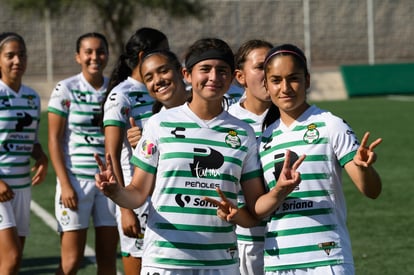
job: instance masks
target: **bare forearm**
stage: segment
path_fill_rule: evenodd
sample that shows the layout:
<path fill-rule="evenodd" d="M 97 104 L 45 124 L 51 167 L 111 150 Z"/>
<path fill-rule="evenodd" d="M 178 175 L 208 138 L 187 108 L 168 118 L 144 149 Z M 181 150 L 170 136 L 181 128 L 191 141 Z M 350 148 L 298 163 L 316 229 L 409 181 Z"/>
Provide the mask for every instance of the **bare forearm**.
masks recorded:
<path fill-rule="evenodd" d="M 267 193 L 258 198 L 258 199 L 255 205 L 255 212 L 258 219 L 262 219 L 269 216 L 274 212 L 276 211 L 286 198 L 292 191 L 292 189 L 286 189 L 288 188 L 281 189 L 277 187 L 276 187 L 272 189 Z"/>
<path fill-rule="evenodd" d="M 353 169 L 356 171 L 351 177 L 358 188 L 364 195 L 372 199 L 376 199 L 380 195 L 382 188 L 382 184 L 380 176 L 372 166 L 366 168 L 357 166 Z"/>
<path fill-rule="evenodd" d="M 123 208 L 130 209 L 134 209 L 139 207 L 143 205 L 145 201 L 145 198 L 141 195 L 139 191 L 133 188 L 124 187 L 120 187 L 115 193 L 108 196 L 108 197 L 118 205 Z"/>
<path fill-rule="evenodd" d="M 62 148 L 62 146 L 55 140 L 57 139 L 50 139 L 49 137 L 49 143 L 48 148 L 49 146 L 50 157 L 53 167 L 60 182 L 61 185 L 70 184 L 68 175 L 65 163 L 64 154 Z"/>
<path fill-rule="evenodd" d="M 40 143 L 35 143 L 31 155 L 33 159 L 38 160 L 44 158 L 48 159 L 47 158 L 46 154 L 44 152 Z"/>
<path fill-rule="evenodd" d="M 256 226 L 259 224 L 259 220 L 256 219 L 250 212 L 247 208 L 246 205 L 238 210 L 237 214 L 230 222 L 234 223 L 242 227 L 243 227 L 247 228 Z"/>

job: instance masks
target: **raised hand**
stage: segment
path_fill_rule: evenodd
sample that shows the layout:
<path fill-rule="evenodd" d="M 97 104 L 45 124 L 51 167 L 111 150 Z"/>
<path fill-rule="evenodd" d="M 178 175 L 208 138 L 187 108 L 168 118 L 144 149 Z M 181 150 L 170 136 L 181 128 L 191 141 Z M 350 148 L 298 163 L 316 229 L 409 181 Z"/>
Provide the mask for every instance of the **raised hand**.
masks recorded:
<path fill-rule="evenodd" d="M 132 117 L 130 117 L 129 120 L 131 126 L 132 127 L 127 130 L 127 137 L 129 144 L 130 142 L 131 147 L 135 148 L 141 138 L 142 134 L 142 128 L 136 126 L 135 119 Z"/>
<path fill-rule="evenodd" d="M 372 165 L 376 160 L 377 157 L 374 151 L 374 148 L 378 146 L 382 141 L 381 137 L 377 139 L 373 142 L 367 147 L 367 145 L 370 133 L 366 132 L 363 137 L 361 143 L 353 160 L 356 165 L 360 167 L 368 167 Z"/>
<path fill-rule="evenodd" d="M 305 159 L 306 155 L 301 156 L 295 161 L 291 167 L 290 166 L 290 150 L 287 150 L 282 170 L 279 177 L 277 181 L 276 187 L 278 191 L 282 191 L 283 195 L 287 195 L 293 191 L 301 181 L 300 173 L 297 170 L 297 169 Z"/>
<path fill-rule="evenodd" d="M 106 159 L 106 164 L 103 163 L 98 154 L 95 153 L 94 156 L 99 168 L 100 172 L 95 175 L 96 185 L 97 188 L 103 192 L 106 196 L 110 197 L 117 193 L 120 189 L 120 185 L 118 183 L 115 174 L 113 173 L 112 162 L 110 154 L 108 153 L 105 155 Z"/>
<path fill-rule="evenodd" d="M 234 218 L 238 213 L 238 207 L 235 205 L 229 200 L 227 198 L 220 188 L 216 188 L 217 193 L 218 193 L 221 198 L 221 201 L 208 197 L 204 197 L 203 199 L 213 204 L 218 207 L 217 211 L 217 215 L 223 220 L 228 222 L 232 222 Z"/>

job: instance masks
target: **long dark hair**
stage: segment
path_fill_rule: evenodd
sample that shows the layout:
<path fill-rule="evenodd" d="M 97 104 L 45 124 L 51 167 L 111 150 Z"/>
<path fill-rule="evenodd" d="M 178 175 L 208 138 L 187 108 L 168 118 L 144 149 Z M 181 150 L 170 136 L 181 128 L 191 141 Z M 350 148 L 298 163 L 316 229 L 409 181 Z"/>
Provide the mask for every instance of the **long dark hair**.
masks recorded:
<path fill-rule="evenodd" d="M 146 53 L 147 52 L 158 48 L 164 43 L 168 44 L 168 40 L 166 35 L 160 31 L 156 29 L 144 27 L 137 30 L 129 39 L 126 44 L 125 48 L 125 52 L 120 55 L 116 64 L 111 74 L 107 90 L 106 91 L 105 97 L 101 104 L 101 127 L 103 127 L 104 105 L 108 97 L 111 90 L 120 83 L 124 80 L 131 76 L 132 72 L 140 63 L 139 56 L 140 52 Z"/>
<path fill-rule="evenodd" d="M 120 55 L 116 64 L 111 74 L 107 92 L 108 93 L 117 85 L 131 75 L 134 68 L 138 66 L 140 62 L 139 57 L 139 52 L 147 52 L 156 49 L 164 42 L 168 40 L 165 34 L 158 30 L 151 28 L 140 28 L 130 37 L 126 44 L 125 48 L 125 52 Z"/>

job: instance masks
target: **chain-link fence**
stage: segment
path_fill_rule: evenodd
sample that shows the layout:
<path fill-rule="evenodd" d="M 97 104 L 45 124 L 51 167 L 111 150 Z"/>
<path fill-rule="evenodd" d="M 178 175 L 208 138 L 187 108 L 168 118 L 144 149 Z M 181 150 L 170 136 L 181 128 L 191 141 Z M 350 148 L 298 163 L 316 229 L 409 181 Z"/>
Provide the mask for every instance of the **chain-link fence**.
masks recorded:
<path fill-rule="evenodd" d="M 288 42 L 293 43 L 304 49 L 311 61 L 312 67 L 336 67 L 342 64 L 414 62 L 414 1 L 410 0 L 266 0 L 259 1 L 245 0 L 234 1 L 214 0 L 201 0 L 211 11 L 211 15 L 202 21 L 192 18 L 174 19 L 161 12 L 144 11 L 139 13 L 130 32 L 144 26 L 158 28 L 168 35 L 173 52 L 174 50 L 180 57 L 190 43 L 201 37 L 213 36 L 223 38 L 236 50 L 241 43 L 252 38 L 265 39 L 275 44 Z M 47 57 L 45 25 L 42 15 L 32 14 L 24 14 L 14 11 L 0 0 L 0 19 L 1 31 L 16 31 L 25 37 L 29 53 L 29 67 L 26 75 L 46 75 L 48 59 L 55 75 L 69 75 L 80 71 L 74 60 L 75 42 L 78 36 L 86 32 L 101 31 L 101 27 L 97 25 L 96 14 L 93 9 L 69 9 L 65 14 L 51 20 L 51 55 Z M 117 57 L 113 55 L 110 60 L 109 69 Z"/>

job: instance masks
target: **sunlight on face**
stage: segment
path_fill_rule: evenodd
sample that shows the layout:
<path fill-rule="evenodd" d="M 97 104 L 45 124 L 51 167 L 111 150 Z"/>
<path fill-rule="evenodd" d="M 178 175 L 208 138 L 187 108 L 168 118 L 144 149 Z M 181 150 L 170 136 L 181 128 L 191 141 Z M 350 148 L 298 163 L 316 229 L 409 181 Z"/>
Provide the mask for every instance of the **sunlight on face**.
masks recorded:
<path fill-rule="evenodd" d="M 309 87 L 309 76 L 305 75 L 305 70 L 298 65 L 294 58 L 290 55 L 280 56 L 275 56 L 268 64 L 266 70 L 266 86 L 272 101 L 277 106 L 278 106 L 281 112 L 291 113 L 295 116 L 302 113 L 306 109 L 308 105 L 306 102 L 306 91 Z"/>

